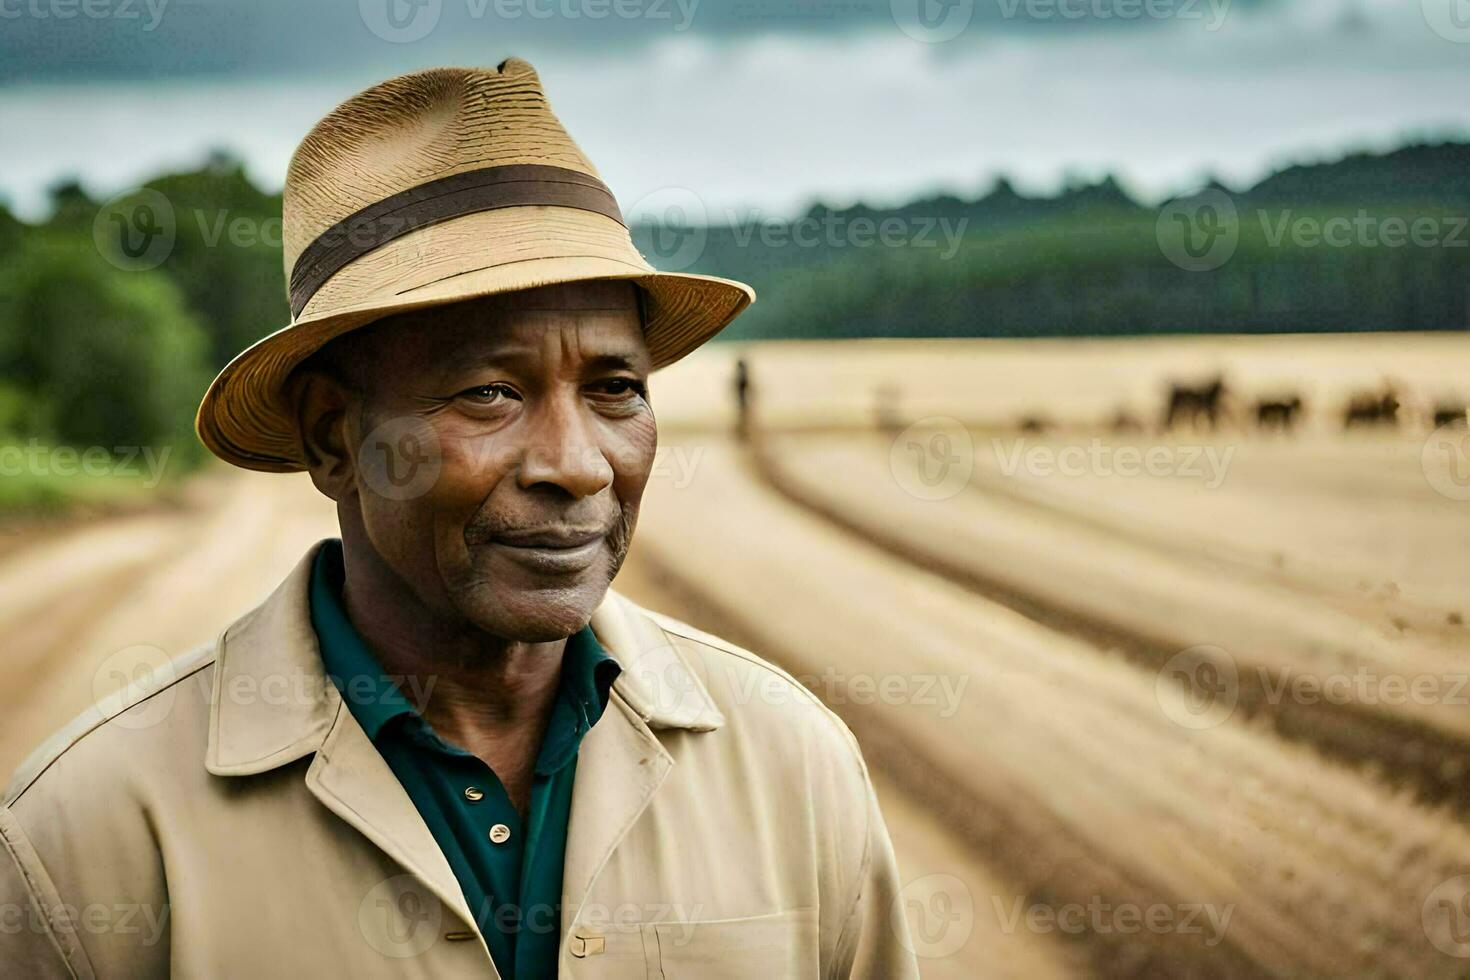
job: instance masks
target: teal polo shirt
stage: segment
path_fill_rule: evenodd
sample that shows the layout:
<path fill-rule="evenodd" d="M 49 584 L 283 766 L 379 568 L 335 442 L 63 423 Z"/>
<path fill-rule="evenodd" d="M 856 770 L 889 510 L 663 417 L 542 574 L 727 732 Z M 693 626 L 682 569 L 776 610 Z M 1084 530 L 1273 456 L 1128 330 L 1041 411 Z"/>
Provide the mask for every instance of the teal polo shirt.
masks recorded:
<path fill-rule="evenodd" d="M 601 647 L 588 627 L 567 639 L 558 691 L 536 761 L 528 815 L 523 822 L 495 773 L 480 758 L 438 736 L 383 670 L 348 619 L 341 601 L 344 572 L 340 540 L 325 543 L 314 564 L 309 607 L 325 669 L 353 714 L 406 791 L 450 865 L 503 979 L 551 977 L 557 975 L 563 866 L 577 756 L 581 740 L 602 715 L 620 667 Z"/>

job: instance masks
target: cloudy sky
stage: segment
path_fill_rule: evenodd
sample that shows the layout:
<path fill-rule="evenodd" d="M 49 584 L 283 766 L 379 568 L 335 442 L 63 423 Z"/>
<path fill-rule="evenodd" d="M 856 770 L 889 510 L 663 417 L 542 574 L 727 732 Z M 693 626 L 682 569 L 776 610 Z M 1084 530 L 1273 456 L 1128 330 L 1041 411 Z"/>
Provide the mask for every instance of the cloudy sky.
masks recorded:
<path fill-rule="evenodd" d="M 1470 135 L 1470 0 L 317 0 L 0 0 L 0 194 L 26 215 L 41 212 L 47 185 L 77 175 L 98 195 L 122 190 L 165 168 L 194 165 L 214 146 L 240 154 L 262 185 L 278 186 L 295 142 L 334 103 L 382 77 L 434 64 L 495 64 L 512 53 L 535 63 L 560 115 L 626 205 L 665 187 L 692 188 L 713 214 L 786 214 L 813 201 L 889 203 L 938 189 L 974 195 L 1005 173 L 1029 189 L 1050 190 L 1067 178 L 1113 172 L 1140 196 L 1163 199 L 1213 173 L 1239 185 L 1282 163 L 1332 158 L 1352 149 L 1390 147 L 1410 138 Z"/>

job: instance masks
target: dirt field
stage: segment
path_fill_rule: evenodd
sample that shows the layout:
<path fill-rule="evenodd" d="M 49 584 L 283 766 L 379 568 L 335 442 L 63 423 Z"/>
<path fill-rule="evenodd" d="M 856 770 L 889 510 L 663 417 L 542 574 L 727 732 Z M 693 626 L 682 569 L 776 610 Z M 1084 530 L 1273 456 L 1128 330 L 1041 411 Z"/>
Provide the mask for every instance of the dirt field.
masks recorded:
<path fill-rule="evenodd" d="M 800 676 L 841 713 L 864 743 L 908 882 L 903 902 L 926 976 L 1242 975 L 1455 977 L 1470 974 L 1470 603 L 1462 569 L 1470 547 L 1470 444 L 1425 422 L 1425 408 L 1461 397 L 1470 385 L 1470 343 L 1456 337 L 1334 338 L 1087 343 L 997 342 L 711 348 L 654 380 L 663 447 L 629 561 L 615 586 L 637 600 L 752 648 Z M 0 558 L 0 635 L 14 669 L 0 695 L 0 768 L 11 769 L 44 734 L 147 662 L 202 642 L 260 598 L 334 521 L 305 479 L 219 472 L 201 479 L 185 507 L 29 538 Z M 1154 431 L 1169 385 L 1219 373 L 1228 381 L 1217 430 Z M 1403 404 L 1398 427 L 1343 433 L 1339 416 L 1349 397 L 1393 382 Z M 728 372 L 742 353 L 752 368 L 754 439 L 735 441 Z M 1249 411 L 1254 399 L 1289 393 L 1306 403 L 1291 432 L 1258 432 Z M 1120 431 L 1109 420 L 1122 411 L 1140 424 Z"/>

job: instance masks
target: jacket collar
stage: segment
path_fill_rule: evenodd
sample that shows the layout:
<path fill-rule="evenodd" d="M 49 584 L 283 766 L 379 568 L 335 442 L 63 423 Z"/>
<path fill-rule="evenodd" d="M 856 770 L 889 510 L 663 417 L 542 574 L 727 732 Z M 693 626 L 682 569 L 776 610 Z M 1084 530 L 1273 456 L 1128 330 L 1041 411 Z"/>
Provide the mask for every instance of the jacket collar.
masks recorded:
<path fill-rule="evenodd" d="M 262 604 L 226 629 L 217 642 L 206 766 L 211 773 L 222 776 L 248 775 L 268 771 L 319 751 L 336 722 L 342 699 L 322 667 L 318 642 L 310 618 L 309 591 L 317 544 L 302 558 L 288 576 Z M 717 730 L 725 722 L 702 681 L 665 632 L 636 605 L 610 590 L 589 623 L 598 642 L 623 668 L 612 689 L 650 729 Z"/>

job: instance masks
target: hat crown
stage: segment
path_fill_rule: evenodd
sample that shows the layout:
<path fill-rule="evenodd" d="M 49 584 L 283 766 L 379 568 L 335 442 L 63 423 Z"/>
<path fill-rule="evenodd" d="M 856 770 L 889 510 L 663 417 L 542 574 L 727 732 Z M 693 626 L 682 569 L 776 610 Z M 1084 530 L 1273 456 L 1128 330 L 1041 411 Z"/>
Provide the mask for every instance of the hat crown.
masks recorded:
<path fill-rule="evenodd" d="M 600 179 L 600 175 L 552 111 L 533 66 L 513 57 L 494 69 L 437 68 L 397 77 L 369 88 L 338 106 L 315 126 L 298 147 L 288 169 L 283 196 L 284 263 L 288 280 L 301 252 L 326 230 L 371 204 L 436 179 L 481 168 L 519 164 L 549 165 L 575 170 Z"/>

